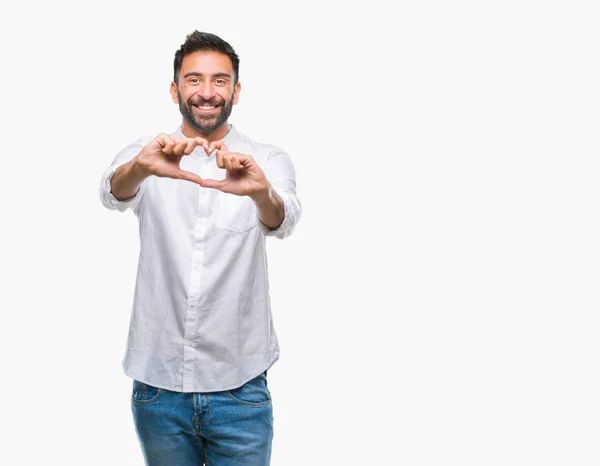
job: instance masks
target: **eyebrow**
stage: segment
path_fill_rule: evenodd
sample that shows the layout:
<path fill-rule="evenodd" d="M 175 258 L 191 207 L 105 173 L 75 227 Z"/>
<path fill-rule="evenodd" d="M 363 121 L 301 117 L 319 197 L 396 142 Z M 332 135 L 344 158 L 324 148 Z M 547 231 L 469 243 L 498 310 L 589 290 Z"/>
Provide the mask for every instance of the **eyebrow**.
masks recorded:
<path fill-rule="evenodd" d="M 204 74 L 199 72 L 189 72 L 184 75 L 184 79 L 185 78 L 192 76 L 196 76 L 200 77 L 204 76 Z M 216 77 L 225 77 L 231 79 L 231 77 L 230 75 L 226 73 L 220 72 L 221 73 L 216 73 L 213 75 L 211 76 Z"/>

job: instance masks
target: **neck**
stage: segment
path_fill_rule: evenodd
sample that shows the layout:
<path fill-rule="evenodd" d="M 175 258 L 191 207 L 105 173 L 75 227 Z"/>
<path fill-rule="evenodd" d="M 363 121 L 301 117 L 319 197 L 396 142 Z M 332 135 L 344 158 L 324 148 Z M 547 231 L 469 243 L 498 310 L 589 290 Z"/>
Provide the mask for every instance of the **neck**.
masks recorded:
<path fill-rule="evenodd" d="M 206 132 L 197 130 L 197 129 L 190 126 L 185 119 L 183 119 L 182 126 L 182 131 L 183 135 L 189 138 L 200 137 L 206 139 L 209 143 L 223 139 L 227 135 L 229 131 L 229 125 L 227 121 L 213 131 Z"/>

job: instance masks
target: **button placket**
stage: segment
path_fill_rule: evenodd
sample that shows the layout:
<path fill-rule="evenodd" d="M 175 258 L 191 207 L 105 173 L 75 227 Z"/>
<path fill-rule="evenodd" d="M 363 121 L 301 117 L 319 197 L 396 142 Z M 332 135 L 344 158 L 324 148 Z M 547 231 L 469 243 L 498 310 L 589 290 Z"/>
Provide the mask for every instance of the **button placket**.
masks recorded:
<path fill-rule="evenodd" d="M 206 192 L 207 188 L 203 188 L 199 186 L 199 190 L 197 216 L 194 228 L 194 247 L 190 277 L 188 287 L 188 297 L 186 315 L 184 342 L 183 381 L 183 387 L 184 391 L 194 391 L 194 362 L 197 356 L 194 346 L 194 342 L 197 337 L 196 333 L 199 326 L 197 304 L 201 294 L 203 265 L 205 246 L 205 238 L 208 214 L 208 205 L 209 197 Z M 205 164 L 203 163 L 199 168 L 199 177 L 203 177 Z"/>

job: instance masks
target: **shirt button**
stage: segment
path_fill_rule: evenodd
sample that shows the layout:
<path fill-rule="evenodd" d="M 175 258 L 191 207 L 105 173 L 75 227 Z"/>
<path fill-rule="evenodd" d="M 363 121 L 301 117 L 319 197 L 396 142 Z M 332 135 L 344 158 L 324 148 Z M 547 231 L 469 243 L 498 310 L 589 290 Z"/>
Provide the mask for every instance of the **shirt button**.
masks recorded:
<path fill-rule="evenodd" d="M 185 346 L 186 345 L 191 347 L 192 346 L 192 342 L 188 340 L 186 340 L 185 342 Z"/>

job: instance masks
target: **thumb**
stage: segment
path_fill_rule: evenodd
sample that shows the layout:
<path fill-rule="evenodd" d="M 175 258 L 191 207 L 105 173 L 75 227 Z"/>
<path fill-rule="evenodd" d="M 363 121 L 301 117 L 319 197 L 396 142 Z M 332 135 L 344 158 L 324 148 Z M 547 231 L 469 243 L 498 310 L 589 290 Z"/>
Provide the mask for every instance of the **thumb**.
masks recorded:
<path fill-rule="evenodd" d="M 202 178 L 195 174 L 191 172 L 188 172 L 183 170 L 179 170 L 172 178 L 186 180 L 195 183 L 201 186 L 203 182 Z"/>
<path fill-rule="evenodd" d="M 224 191 L 226 184 L 225 180 L 204 179 L 200 184 L 202 187 L 207 188 L 212 188 L 217 189 L 224 192 L 226 191 Z"/>

